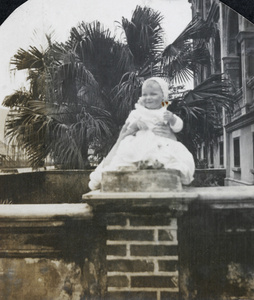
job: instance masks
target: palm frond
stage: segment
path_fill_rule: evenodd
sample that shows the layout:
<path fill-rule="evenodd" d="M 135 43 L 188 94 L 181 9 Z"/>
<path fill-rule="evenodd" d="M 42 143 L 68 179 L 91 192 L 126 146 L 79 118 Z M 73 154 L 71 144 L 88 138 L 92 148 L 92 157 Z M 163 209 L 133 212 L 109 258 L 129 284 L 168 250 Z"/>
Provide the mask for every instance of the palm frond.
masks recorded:
<path fill-rule="evenodd" d="M 217 136 L 222 134 L 222 130 L 223 126 L 222 121 L 222 109 L 224 108 L 226 113 L 228 114 L 232 113 L 235 101 L 234 97 L 231 91 L 231 86 L 230 82 L 223 78 L 222 74 L 215 74 L 196 87 L 192 90 L 188 91 L 180 98 L 174 100 L 169 108 L 172 111 L 180 115 L 183 120 L 185 125 L 183 131 L 179 134 L 179 138 L 194 154 L 197 144 L 202 142 L 209 143 L 215 140 Z"/>
<path fill-rule="evenodd" d="M 37 106 L 32 102 L 33 104 L 28 103 L 27 107 L 23 107 L 20 109 L 11 109 L 7 117 L 5 127 L 5 133 L 7 137 L 11 140 L 15 140 L 19 146 L 26 150 L 26 153 L 32 166 L 36 168 L 42 166 L 44 161 L 47 156 L 49 152 L 47 134 L 47 129 L 51 121 L 46 115 L 44 109 L 43 110 L 45 104 L 40 101 L 36 102 L 40 104 Z"/>
<path fill-rule="evenodd" d="M 18 51 L 11 60 L 11 64 L 15 65 L 16 70 L 33 69 L 43 69 L 44 67 L 44 63 L 43 59 L 44 57 L 44 53 L 36 48 L 37 47 L 30 46 L 28 50 L 25 50 L 21 48 Z"/>
<path fill-rule="evenodd" d="M 87 163 L 87 153 L 89 144 L 94 142 L 95 139 L 105 145 L 107 141 L 111 138 L 114 126 L 112 122 L 110 113 L 102 109 L 95 107 L 76 109 L 67 105 L 61 105 L 46 103 L 42 101 L 29 101 L 26 107 L 11 110 L 6 121 L 6 136 L 11 140 L 15 140 L 20 146 L 26 150 L 30 162 L 33 167 L 39 167 L 50 153 L 55 158 L 56 162 L 64 165 L 70 168 L 83 168 Z"/>
<path fill-rule="evenodd" d="M 183 31 L 176 39 L 173 43 L 175 45 L 180 45 L 186 41 L 191 39 L 194 40 L 205 40 L 210 38 L 214 32 L 214 28 L 212 23 L 209 23 L 203 20 L 203 19 L 196 15 L 187 26 Z"/>
<path fill-rule="evenodd" d="M 62 64 L 63 63 L 68 63 L 73 59 L 73 55 L 71 47 L 66 43 L 64 43 L 66 44 L 54 42 L 56 43 L 51 44 L 49 48 L 49 54 L 50 54 L 52 58 L 52 62 L 54 66 L 57 66 Z"/>
<path fill-rule="evenodd" d="M 213 26 L 202 19 L 196 16 L 192 20 L 181 34 L 177 38 L 173 43 L 167 46 L 164 50 L 162 54 L 162 67 L 170 79 L 178 83 L 185 82 L 192 78 L 194 72 L 197 73 L 199 69 L 199 67 L 204 65 L 209 66 L 210 64 L 210 55 L 207 44 L 207 40 L 213 35 L 214 31 Z"/>
<path fill-rule="evenodd" d="M 150 8 L 137 6 L 132 16 L 131 21 L 123 17 L 122 20 L 122 27 L 125 33 L 126 38 L 126 42 L 129 48 L 134 60 L 134 64 L 139 67 L 142 67 L 146 60 L 152 58 L 163 50 L 163 31 L 161 26 L 161 22 L 163 18 L 160 13 L 155 11 Z"/>
<path fill-rule="evenodd" d="M 116 41 L 114 37 L 108 29 L 104 29 L 100 22 L 86 23 L 82 22 L 78 28 L 72 31 L 72 38 L 74 41 L 74 49 L 76 57 L 76 61 L 80 61 L 93 75 L 95 79 L 99 84 L 102 89 L 109 93 L 112 88 L 119 82 L 119 78 L 133 65 L 131 55 L 127 46 Z"/>
<path fill-rule="evenodd" d="M 14 108 L 12 107 L 26 106 L 27 102 L 31 100 L 32 100 L 32 94 L 27 91 L 20 89 L 22 90 L 18 90 L 14 93 L 5 97 L 3 101 L 2 105 L 7 107 Z"/>
<path fill-rule="evenodd" d="M 169 78 L 177 83 L 185 82 L 192 78 L 194 73 L 199 70 L 199 66 L 206 65 L 210 65 L 210 54 L 206 44 L 201 41 L 194 44 L 190 41 L 185 41 L 185 43 L 179 48 L 173 44 L 166 47 L 162 55 L 162 68 Z"/>
<path fill-rule="evenodd" d="M 231 85 L 229 81 L 223 78 L 222 74 L 214 74 L 192 90 L 185 94 L 184 100 L 187 104 L 191 104 L 193 106 L 199 106 L 206 101 L 210 101 L 216 105 L 225 108 L 228 113 L 232 112 L 234 104 L 234 96 L 231 90 Z"/>
<path fill-rule="evenodd" d="M 119 124 L 123 124 L 125 121 L 129 113 L 134 107 L 134 105 L 137 101 L 139 97 L 143 80 L 144 78 L 137 76 L 139 75 L 135 72 L 129 72 L 125 74 L 124 74 L 121 79 L 119 83 L 114 89 L 113 91 L 114 97 L 112 101 L 112 104 L 116 111 L 117 117 L 118 115 L 118 120 Z"/>

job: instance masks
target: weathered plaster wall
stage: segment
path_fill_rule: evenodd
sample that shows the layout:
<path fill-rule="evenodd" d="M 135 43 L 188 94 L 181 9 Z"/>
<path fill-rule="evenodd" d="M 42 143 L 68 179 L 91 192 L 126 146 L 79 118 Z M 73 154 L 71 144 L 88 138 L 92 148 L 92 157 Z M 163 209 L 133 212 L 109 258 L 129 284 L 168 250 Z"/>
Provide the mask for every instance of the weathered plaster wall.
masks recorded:
<path fill-rule="evenodd" d="M 89 191 L 88 185 L 90 172 L 90 170 L 53 170 L 51 171 L 34 172 L 15 174 L 0 174 L 0 200 L 2 204 L 3 201 L 12 202 L 15 204 L 27 204 L 31 203 L 35 204 L 44 203 L 79 203 L 83 195 Z M 196 170 L 192 186 L 200 186 L 223 185 L 225 174 L 225 169 L 204 169 L 202 170 Z"/>
<path fill-rule="evenodd" d="M 211 188 L 188 188 L 179 193 L 124 193 L 101 193 L 93 192 L 83 196 L 83 199 L 93 207 L 95 215 L 106 218 L 106 224 L 107 262 L 106 266 L 107 276 L 107 286 L 106 299 L 123 300 L 171 299 L 190 300 L 200 300 L 253 299 L 254 275 L 254 226 L 253 221 L 254 211 L 253 198 L 254 192 L 253 187 L 225 187 Z"/>
<path fill-rule="evenodd" d="M 92 299 L 97 300 L 102 299 L 105 286 L 105 268 L 104 264 L 105 250 L 105 226 L 93 217 L 89 208 L 86 204 L 51 204 L 49 205 L 2 205 L 0 209 L 0 300 L 77 300 Z"/>
<path fill-rule="evenodd" d="M 57 171 L 52 171 L 46 172 L 45 179 L 45 192 L 47 196 L 47 199 L 49 199 L 50 203 L 61 203 L 65 202 L 67 203 L 80 202 L 83 194 L 89 191 L 88 184 L 89 180 L 89 176 L 91 172 L 90 170 L 61 170 Z"/>
<path fill-rule="evenodd" d="M 254 223 L 253 187 L 213 187 L 209 188 L 189 188 L 180 193 L 175 192 L 163 193 L 91 193 L 83 196 L 83 200 L 93 207 L 93 211 L 85 204 L 9 205 L 0 205 L 0 300 L 89 300 L 127 300 L 168 299 L 195 300 L 254 299 Z"/>
<path fill-rule="evenodd" d="M 20 203 L 24 204 L 35 203 L 76 203 L 80 201 L 83 194 L 89 191 L 88 185 L 90 170 L 55 170 L 53 171 L 48 171 L 13 174 L 0 174 L 0 200 L 3 201 L 7 200 L 9 202 L 11 201 L 16 204 Z"/>
<path fill-rule="evenodd" d="M 1 293 L 0 298 L 2 300 L 7 300 L 52 299 L 56 300 L 71 299 L 80 299 L 83 293 L 81 268 L 74 263 L 67 263 L 62 260 L 54 259 L 56 260 L 31 258 L 19 259 L 0 259 L 0 275 L 1 273 L 0 288 Z"/>

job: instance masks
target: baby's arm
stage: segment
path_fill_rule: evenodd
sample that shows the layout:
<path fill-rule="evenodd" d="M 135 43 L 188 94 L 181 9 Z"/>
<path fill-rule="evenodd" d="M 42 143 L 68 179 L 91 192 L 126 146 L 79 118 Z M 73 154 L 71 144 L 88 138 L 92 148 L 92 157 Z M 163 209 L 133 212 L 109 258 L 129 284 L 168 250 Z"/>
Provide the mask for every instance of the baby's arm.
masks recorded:
<path fill-rule="evenodd" d="M 122 129 L 120 133 L 121 139 L 122 139 L 129 135 L 135 135 L 136 132 L 140 130 L 147 130 L 148 128 L 148 126 L 142 120 L 138 119 L 134 120 L 131 121 L 133 122 L 126 122 Z"/>
<path fill-rule="evenodd" d="M 168 123 L 173 131 L 174 132 L 176 133 L 181 131 L 183 127 L 183 123 L 182 119 L 171 112 L 170 111 L 166 111 L 163 116 L 163 119 L 165 123 Z"/>

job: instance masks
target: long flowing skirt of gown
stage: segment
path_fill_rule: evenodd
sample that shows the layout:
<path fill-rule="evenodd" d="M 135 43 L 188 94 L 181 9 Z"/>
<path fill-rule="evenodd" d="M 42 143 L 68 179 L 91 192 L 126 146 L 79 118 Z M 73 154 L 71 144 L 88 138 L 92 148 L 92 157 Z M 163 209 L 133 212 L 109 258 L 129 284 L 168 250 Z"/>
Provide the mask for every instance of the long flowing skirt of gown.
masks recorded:
<path fill-rule="evenodd" d="M 156 163 L 162 164 L 164 169 L 175 169 L 180 171 L 182 184 L 190 184 L 193 178 L 195 167 L 193 156 L 183 144 L 174 140 L 156 135 L 151 131 L 141 131 L 143 130 L 137 132 L 135 136 L 127 136 L 121 141 L 111 162 L 105 167 L 103 165 L 103 161 L 90 176 L 91 181 L 89 182 L 89 186 L 92 190 L 100 188 L 101 177 L 102 171 L 118 171 L 124 167 L 137 166 L 139 161 L 146 162 L 147 166 L 152 166 Z"/>

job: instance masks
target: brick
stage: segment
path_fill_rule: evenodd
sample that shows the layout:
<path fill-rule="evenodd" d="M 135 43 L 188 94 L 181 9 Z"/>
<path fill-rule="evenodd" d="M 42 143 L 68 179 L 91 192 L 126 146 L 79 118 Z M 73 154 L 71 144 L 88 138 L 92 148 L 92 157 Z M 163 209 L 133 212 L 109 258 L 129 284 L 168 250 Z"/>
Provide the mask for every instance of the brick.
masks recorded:
<path fill-rule="evenodd" d="M 142 260 L 108 260 L 107 263 L 107 271 L 127 272 L 145 272 L 152 271 L 154 270 L 154 266 L 153 262 L 149 262 Z"/>
<path fill-rule="evenodd" d="M 157 293 L 155 292 L 107 292 L 105 300 L 157 300 Z"/>
<path fill-rule="evenodd" d="M 178 261 L 174 260 L 160 260 L 162 261 L 158 261 L 159 269 L 159 271 L 172 272 L 177 271 L 178 269 Z"/>
<path fill-rule="evenodd" d="M 131 216 L 130 219 L 130 225 L 135 226 L 170 226 L 172 221 L 172 217 L 170 215 L 164 214 L 154 214 L 156 215 L 151 215 L 135 216 Z"/>
<path fill-rule="evenodd" d="M 120 256 L 126 256 L 126 245 L 107 245 L 107 255 Z"/>
<path fill-rule="evenodd" d="M 160 288 L 174 288 L 176 287 L 175 284 L 172 279 L 174 278 L 171 276 L 134 276 L 136 277 L 131 277 L 131 287 L 138 287 L 143 288 L 147 287 Z"/>
<path fill-rule="evenodd" d="M 109 230 L 107 231 L 108 235 L 107 240 L 111 240 L 132 241 L 152 241 L 154 237 L 154 233 L 153 230 Z"/>
<path fill-rule="evenodd" d="M 108 216 L 107 214 L 107 225 L 114 226 L 125 226 L 127 221 L 127 217 L 124 215 L 109 214 Z"/>
<path fill-rule="evenodd" d="M 128 287 L 129 283 L 129 281 L 127 277 L 125 276 L 108 276 L 107 279 L 107 286 L 110 287 Z"/>
<path fill-rule="evenodd" d="M 176 240 L 176 230 L 164 229 L 166 230 L 159 230 L 158 237 L 159 235 L 159 241 L 172 241 Z"/>
<path fill-rule="evenodd" d="M 131 255 L 134 256 L 174 256 L 178 255 L 178 251 L 177 246 L 173 245 L 172 246 L 160 245 L 131 245 L 130 249 L 131 251 Z"/>
<path fill-rule="evenodd" d="M 179 295 L 179 293 L 173 292 L 161 292 L 161 300 L 170 300 L 168 299 L 173 300 L 180 300 Z"/>

